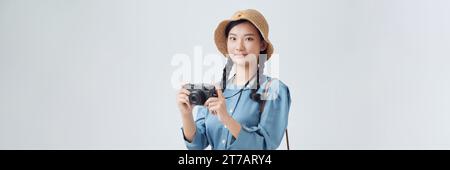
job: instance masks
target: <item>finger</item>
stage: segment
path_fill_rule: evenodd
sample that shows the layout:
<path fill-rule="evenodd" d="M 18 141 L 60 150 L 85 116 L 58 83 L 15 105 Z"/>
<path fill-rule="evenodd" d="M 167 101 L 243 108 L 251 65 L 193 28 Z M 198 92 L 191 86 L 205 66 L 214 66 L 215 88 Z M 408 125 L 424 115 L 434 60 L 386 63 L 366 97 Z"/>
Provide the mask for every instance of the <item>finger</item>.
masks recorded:
<path fill-rule="evenodd" d="M 189 99 L 187 97 L 181 96 L 179 98 L 178 96 L 178 101 L 183 102 L 189 103 Z"/>
<path fill-rule="evenodd" d="M 182 88 L 181 88 L 179 92 L 181 94 L 183 94 L 190 95 L 190 91 L 186 89 Z"/>
<path fill-rule="evenodd" d="M 214 106 L 215 106 L 213 102 L 209 102 L 205 107 L 208 107 L 206 108 L 210 109 Z"/>
<path fill-rule="evenodd" d="M 216 92 L 218 96 L 218 97 L 223 98 L 222 88 L 221 90 L 220 86 L 216 85 L 215 85 Z"/>
<path fill-rule="evenodd" d="M 188 99 L 190 97 L 188 95 L 184 94 L 180 94 L 176 97 L 180 98 L 184 98 Z"/>
<path fill-rule="evenodd" d="M 210 103 L 218 100 L 219 99 L 215 97 L 212 97 L 208 98 L 204 105 L 204 106 L 208 107 L 208 106 Z"/>
<path fill-rule="evenodd" d="M 176 97 L 179 99 L 185 99 L 189 101 L 189 96 L 185 94 L 180 94 Z"/>
<path fill-rule="evenodd" d="M 215 105 L 213 106 L 208 107 L 210 108 L 210 109 L 215 111 L 216 109 L 217 111 L 217 107 Z"/>
<path fill-rule="evenodd" d="M 181 104 L 185 104 L 189 106 L 190 104 L 188 100 L 183 99 L 179 99 L 179 103 Z"/>

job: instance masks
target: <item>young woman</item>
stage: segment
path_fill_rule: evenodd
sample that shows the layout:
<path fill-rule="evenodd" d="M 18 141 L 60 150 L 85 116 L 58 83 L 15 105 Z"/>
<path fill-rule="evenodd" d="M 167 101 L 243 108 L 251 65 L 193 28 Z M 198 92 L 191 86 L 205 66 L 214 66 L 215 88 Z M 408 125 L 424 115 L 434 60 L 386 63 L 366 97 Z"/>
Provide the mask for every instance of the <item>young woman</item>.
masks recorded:
<path fill-rule="evenodd" d="M 288 114 L 290 106 L 290 96 L 288 87 L 280 81 L 263 75 L 264 62 L 270 58 L 273 52 L 273 47 L 268 38 L 268 25 L 263 15 L 255 10 L 249 9 L 236 12 L 231 19 L 222 21 L 215 30 L 215 42 L 219 51 L 226 57 L 228 61 L 223 71 L 222 88 L 216 87 L 218 97 L 210 97 L 203 106 L 193 108 L 189 101 L 190 92 L 184 88 L 180 89 L 177 98 L 177 103 L 181 113 L 183 125 L 182 130 L 187 149 L 203 149 L 210 145 L 212 149 L 275 149 L 279 146 L 288 123 Z M 193 109 L 197 113 L 194 120 Z"/>

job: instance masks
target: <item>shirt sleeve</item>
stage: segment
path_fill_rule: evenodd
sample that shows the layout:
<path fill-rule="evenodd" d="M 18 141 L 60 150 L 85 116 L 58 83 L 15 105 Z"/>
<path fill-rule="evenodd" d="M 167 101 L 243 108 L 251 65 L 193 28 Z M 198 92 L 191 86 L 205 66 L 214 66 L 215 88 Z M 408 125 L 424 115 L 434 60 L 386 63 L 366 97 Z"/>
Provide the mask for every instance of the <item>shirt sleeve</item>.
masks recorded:
<path fill-rule="evenodd" d="M 278 148 L 280 144 L 287 126 L 288 120 L 288 115 L 290 107 L 291 100 L 289 91 L 288 87 L 278 80 L 273 80 L 268 90 L 268 97 L 265 103 L 264 110 L 261 116 L 260 123 L 256 126 L 248 126 L 244 124 L 241 124 L 241 129 L 236 139 L 233 137 L 228 149 L 262 149 L 269 150 Z"/>
<path fill-rule="evenodd" d="M 185 129 L 181 128 L 183 137 L 184 138 L 187 149 L 192 150 L 201 150 L 206 148 L 209 144 L 208 139 L 207 141 L 206 133 L 205 120 L 207 113 L 206 109 L 202 107 L 198 107 L 198 106 L 193 110 L 197 112 L 195 120 L 196 128 L 196 130 L 195 135 L 192 141 L 192 142 L 187 141 L 184 135 L 184 130 Z"/>

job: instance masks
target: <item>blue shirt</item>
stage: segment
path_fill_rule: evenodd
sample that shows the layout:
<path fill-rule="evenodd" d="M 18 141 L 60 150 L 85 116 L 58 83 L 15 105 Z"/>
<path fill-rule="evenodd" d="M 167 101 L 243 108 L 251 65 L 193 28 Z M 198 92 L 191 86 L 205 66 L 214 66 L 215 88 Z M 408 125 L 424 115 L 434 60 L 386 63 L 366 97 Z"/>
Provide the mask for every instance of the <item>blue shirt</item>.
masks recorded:
<path fill-rule="evenodd" d="M 266 84 L 271 80 L 267 87 L 267 99 L 264 105 L 264 111 L 260 114 L 259 104 L 250 98 L 251 89 L 250 85 L 244 88 L 241 98 L 236 106 L 239 94 L 225 100 L 228 113 L 241 125 L 241 129 L 236 139 L 229 130 L 219 121 L 217 116 L 210 114 L 207 108 L 203 106 L 198 106 L 193 110 L 196 114 L 195 118 L 196 130 L 193 140 L 190 142 L 185 139 L 185 143 L 188 149 L 204 149 L 210 144 L 212 149 L 225 150 L 277 149 L 280 144 L 287 126 L 288 120 L 288 114 L 291 101 L 288 87 L 280 81 L 269 77 L 263 76 L 264 81 L 261 85 L 257 93 L 262 94 L 266 88 Z M 222 93 L 226 97 L 234 95 L 242 88 L 228 82 L 227 89 Z M 232 111 L 236 105 L 235 112 Z"/>

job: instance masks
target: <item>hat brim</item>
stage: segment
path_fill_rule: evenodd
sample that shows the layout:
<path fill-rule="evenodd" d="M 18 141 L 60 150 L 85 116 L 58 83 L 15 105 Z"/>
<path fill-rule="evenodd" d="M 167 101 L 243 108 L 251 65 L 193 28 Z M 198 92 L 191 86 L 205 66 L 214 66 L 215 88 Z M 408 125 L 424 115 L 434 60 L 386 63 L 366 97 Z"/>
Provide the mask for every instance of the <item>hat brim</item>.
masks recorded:
<path fill-rule="evenodd" d="M 241 20 L 242 19 L 246 20 L 250 22 L 256 27 L 263 37 L 265 42 L 267 43 L 266 52 L 267 50 L 267 60 L 269 60 L 272 55 L 274 50 L 273 47 L 272 43 L 270 42 L 268 38 L 263 35 L 262 32 L 258 26 L 250 20 L 245 18 L 240 18 L 238 19 L 224 20 L 221 22 L 220 22 L 215 31 L 214 35 L 215 43 L 219 51 L 226 57 L 228 57 L 227 42 L 227 38 L 225 34 L 225 30 L 229 23 L 233 21 Z"/>

